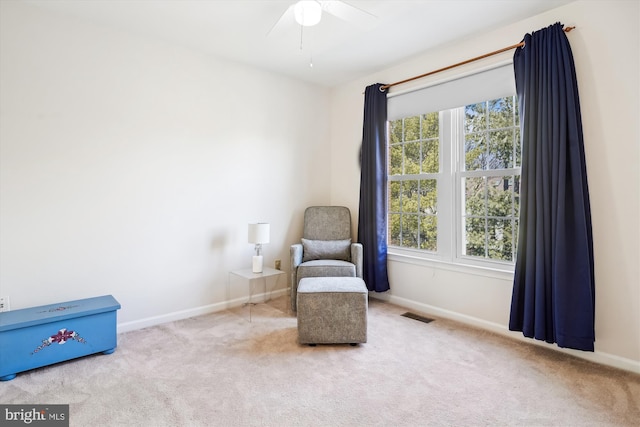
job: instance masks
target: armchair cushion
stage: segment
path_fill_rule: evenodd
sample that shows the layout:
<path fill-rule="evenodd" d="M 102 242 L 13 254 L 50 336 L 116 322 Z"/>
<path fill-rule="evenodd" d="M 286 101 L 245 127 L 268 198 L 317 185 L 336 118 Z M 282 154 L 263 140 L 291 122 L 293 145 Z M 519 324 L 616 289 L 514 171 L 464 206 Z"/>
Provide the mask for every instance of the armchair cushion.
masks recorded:
<path fill-rule="evenodd" d="M 351 257 L 351 239 L 337 240 L 314 240 L 302 238 L 303 252 L 303 262 L 322 259 L 329 259 L 350 261 Z"/>
<path fill-rule="evenodd" d="M 356 277 L 356 270 L 355 265 L 349 262 L 340 260 L 312 260 L 299 265 L 297 269 L 297 277 L 298 283 L 302 278 L 309 277 Z"/>

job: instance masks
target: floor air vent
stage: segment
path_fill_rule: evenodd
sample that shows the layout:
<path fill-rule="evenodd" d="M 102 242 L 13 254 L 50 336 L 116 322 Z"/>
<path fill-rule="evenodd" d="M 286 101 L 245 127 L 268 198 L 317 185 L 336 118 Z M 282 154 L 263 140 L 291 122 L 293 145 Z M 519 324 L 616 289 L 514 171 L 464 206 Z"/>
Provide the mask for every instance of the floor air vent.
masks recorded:
<path fill-rule="evenodd" d="M 432 319 L 415 314 L 410 312 L 405 312 L 407 313 L 402 314 L 402 316 L 416 320 L 426 323 L 429 323 L 433 321 L 435 319 Z"/>

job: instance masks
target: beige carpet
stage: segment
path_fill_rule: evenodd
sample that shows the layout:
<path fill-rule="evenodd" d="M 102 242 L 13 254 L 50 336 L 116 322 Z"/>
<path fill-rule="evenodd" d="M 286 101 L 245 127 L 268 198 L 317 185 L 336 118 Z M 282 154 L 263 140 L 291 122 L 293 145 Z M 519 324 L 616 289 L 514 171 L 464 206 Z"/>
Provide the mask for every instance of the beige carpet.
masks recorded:
<path fill-rule="evenodd" d="M 118 349 L 111 355 L 96 355 L 20 374 L 14 380 L 0 383 L 0 402 L 28 404 L 70 403 L 70 426 L 633 426 L 640 422 L 640 376 L 602 366 L 536 346 L 438 319 L 428 324 L 401 316 L 406 310 L 384 302 L 370 301 L 368 343 L 355 347 L 347 345 L 310 347 L 297 345 L 296 319 L 287 310 L 287 296 L 253 308 L 253 322 L 249 324 L 247 307 L 170 323 L 119 335 Z"/>

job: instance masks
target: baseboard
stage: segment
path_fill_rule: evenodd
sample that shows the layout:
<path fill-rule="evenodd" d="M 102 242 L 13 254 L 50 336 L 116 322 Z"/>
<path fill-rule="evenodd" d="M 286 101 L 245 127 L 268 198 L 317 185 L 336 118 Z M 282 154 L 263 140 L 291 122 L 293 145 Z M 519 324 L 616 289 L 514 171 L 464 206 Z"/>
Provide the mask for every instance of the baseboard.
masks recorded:
<path fill-rule="evenodd" d="M 184 319 L 207 314 L 225 310 L 232 308 L 238 307 L 247 302 L 247 297 L 243 297 L 232 300 L 192 308 L 188 309 L 128 322 L 120 323 L 117 326 L 117 332 L 122 333 L 145 328 L 165 323 Z M 260 301 L 266 298 L 275 298 L 288 293 L 288 288 L 271 291 L 266 293 L 252 295 L 252 300 Z"/>
<path fill-rule="evenodd" d="M 521 333 L 510 331 L 506 325 L 499 324 L 470 316 L 450 311 L 399 297 L 374 294 L 369 294 L 373 298 L 380 299 L 405 308 L 418 311 L 427 315 L 445 318 L 493 332 L 514 339 L 530 344 L 537 345 L 587 360 L 604 365 L 640 374 L 640 362 L 595 350 L 593 353 L 561 348 L 541 341 L 524 337 Z"/>

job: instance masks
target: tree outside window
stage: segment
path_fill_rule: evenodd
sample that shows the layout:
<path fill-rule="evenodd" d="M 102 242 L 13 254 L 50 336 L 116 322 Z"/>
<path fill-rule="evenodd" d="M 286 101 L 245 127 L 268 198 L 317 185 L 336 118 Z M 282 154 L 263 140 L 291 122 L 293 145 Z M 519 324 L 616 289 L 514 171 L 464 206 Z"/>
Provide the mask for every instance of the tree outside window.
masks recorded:
<path fill-rule="evenodd" d="M 430 253 L 438 253 L 438 240 L 455 237 L 459 242 L 456 254 L 451 254 L 451 258 L 470 258 L 513 263 L 517 244 L 519 205 L 521 150 L 517 98 L 512 96 L 469 105 L 460 108 L 389 121 L 388 246 L 420 250 Z M 455 213 L 456 220 L 448 222 L 454 225 L 450 230 L 438 229 L 438 189 L 450 193 L 451 197 L 445 197 L 453 206 L 448 211 Z M 441 166 L 442 150 L 450 150 L 455 161 L 450 171 Z M 442 132 L 443 123 L 451 124 L 453 132 Z"/>

